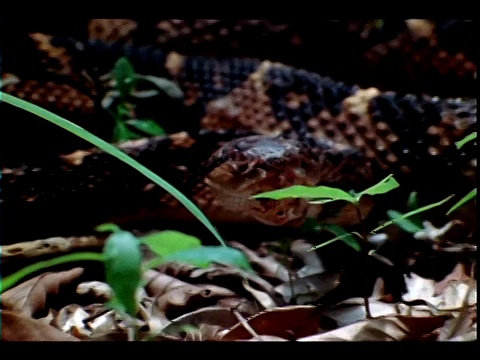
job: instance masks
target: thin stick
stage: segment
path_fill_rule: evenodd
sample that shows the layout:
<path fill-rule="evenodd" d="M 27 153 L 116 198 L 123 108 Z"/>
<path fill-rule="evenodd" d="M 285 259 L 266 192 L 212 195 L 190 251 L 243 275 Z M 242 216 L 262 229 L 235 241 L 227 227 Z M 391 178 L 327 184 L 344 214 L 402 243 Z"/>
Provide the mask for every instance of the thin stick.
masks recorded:
<path fill-rule="evenodd" d="M 246 330 L 255 338 L 258 338 L 259 336 L 255 331 L 249 324 L 243 316 L 235 309 L 234 311 L 233 309 L 233 313 L 235 316 Z"/>

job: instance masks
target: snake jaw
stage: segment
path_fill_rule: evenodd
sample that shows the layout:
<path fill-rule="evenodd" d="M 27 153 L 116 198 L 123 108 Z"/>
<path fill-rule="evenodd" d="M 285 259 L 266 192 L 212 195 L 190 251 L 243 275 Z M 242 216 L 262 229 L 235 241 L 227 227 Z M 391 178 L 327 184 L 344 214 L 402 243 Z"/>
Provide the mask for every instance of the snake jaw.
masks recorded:
<path fill-rule="evenodd" d="M 225 144 L 215 153 L 210 161 L 215 164 L 219 159 L 223 160 L 206 175 L 203 182 L 204 190 L 210 193 L 210 197 L 215 200 L 205 206 L 208 212 L 224 218 L 240 218 L 275 226 L 287 225 L 296 226 L 301 224 L 307 215 L 315 217 L 322 214 L 323 206 L 308 204 L 306 200 L 294 198 L 279 200 L 251 199 L 251 196 L 267 191 L 289 187 L 294 185 L 317 186 L 321 184 L 328 184 L 343 179 L 351 180 L 350 186 L 365 176 L 354 170 L 360 166 L 361 159 L 347 146 L 325 142 L 307 147 L 299 140 L 257 135 L 236 139 Z M 352 174 L 352 180 L 344 173 Z"/>
<path fill-rule="evenodd" d="M 234 217 L 229 214 L 270 225 L 280 226 L 301 219 L 306 215 L 307 203 L 302 199 L 288 199 L 279 201 L 257 200 L 250 199 L 250 196 L 263 192 L 295 185 L 315 185 L 319 179 L 319 171 L 315 169 L 316 158 L 302 153 L 297 141 L 265 136 L 251 136 L 234 140 L 223 145 L 214 156 L 213 161 L 220 158 L 225 160 L 216 167 L 205 177 L 204 182 L 215 201 L 210 204 L 208 210 L 216 209 L 215 214 L 222 213 L 224 217 Z"/>

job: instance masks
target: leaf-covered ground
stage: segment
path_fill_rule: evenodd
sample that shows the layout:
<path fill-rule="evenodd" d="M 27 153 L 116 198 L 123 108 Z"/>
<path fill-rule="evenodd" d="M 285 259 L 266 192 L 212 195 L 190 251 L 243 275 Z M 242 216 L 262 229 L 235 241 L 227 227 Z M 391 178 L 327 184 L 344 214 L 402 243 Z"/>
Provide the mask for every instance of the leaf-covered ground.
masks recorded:
<path fill-rule="evenodd" d="M 224 259 L 214 255 L 210 261 L 194 265 L 172 260 L 144 271 L 136 296 L 138 310 L 133 318 L 111 306 L 112 288 L 106 283 L 101 265 L 96 272 L 87 265 L 79 266 L 64 264 L 62 268 L 41 270 L 28 280 L 24 279 L 2 294 L 2 340 L 11 341 L 120 341 L 133 340 L 156 341 L 403 341 L 470 341 L 476 339 L 476 284 L 474 265 L 460 245 L 446 249 L 429 244 L 430 251 L 408 252 L 409 269 L 418 271 L 404 271 L 379 252 L 367 255 L 349 251 L 347 247 L 330 245 L 339 259 L 346 258 L 351 265 L 332 270 L 326 259 L 333 256 L 331 252 L 310 251 L 315 244 L 303 238 L 260 243 L 252 248 L 232 240 L 228 245 L 240 251 L 247 260 L 251 270 L 224 253 Z M 2 247 L 2 261 L 6 270 L 18 262 L 31 262 L 87 248 L 101 250 L 107 237 L 90 236 L 82 238 L 54 238 Z M 427 252 L 429 257 L 451 265 L 443 277 L 435 279 L 440 273 L 434 262 L 423 266 Z M 156 239 L 164 240 L 164 232 L 152 232 L 142 238 L 151 243 Z M 151 260 L 153 253 L 144 246 L 144 264 Z M 409 239 L 403 232 L 395 241 L 423 241 Z M 186 243 L 195 244 L 195 237 L 187 237 Z M 196 257 L 205 260 L 205 251 Z M 388 234 L 390 243 L 396 234 Z M 175 242 L 180 242 L 177 232 Z"/>

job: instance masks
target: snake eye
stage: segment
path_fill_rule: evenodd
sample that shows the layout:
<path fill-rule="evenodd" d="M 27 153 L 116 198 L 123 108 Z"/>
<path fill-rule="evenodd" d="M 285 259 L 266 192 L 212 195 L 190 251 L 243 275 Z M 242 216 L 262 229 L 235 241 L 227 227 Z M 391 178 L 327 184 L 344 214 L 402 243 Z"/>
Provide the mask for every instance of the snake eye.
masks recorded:
<path fill-rule="evenodd" d="M 276 215 L 279 217 L 281 217 L 285 215 L 285 212 L 282 210 L 278 210 L 280 211 L 277 211 Z"/>

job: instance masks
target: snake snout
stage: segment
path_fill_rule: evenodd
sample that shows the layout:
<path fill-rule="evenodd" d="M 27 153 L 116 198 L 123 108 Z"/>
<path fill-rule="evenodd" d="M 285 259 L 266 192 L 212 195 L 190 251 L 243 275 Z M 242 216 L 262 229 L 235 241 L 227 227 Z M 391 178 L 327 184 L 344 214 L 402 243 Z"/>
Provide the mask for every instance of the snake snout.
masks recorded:
<path fill-rule="evenodd" d="M 245 217 L 269 225 L 277 226 L 296 223 L 302 221 L 311 207 L 304 199 L 291 198 L 280 200 L 258 199 L 251 199 L 251 196 L 264 192 L 289 187 L 294 185 L 317 186 L 321 184 L 334 184 L 346 181 L 355 182 L 359 180 L 359 168 L 363 168 L 362 158 L 356 150 L 329 142 L 307 146 L 299 140 L 257 135 L 236 139 L 225 144 L 219 149 L 208 162 L 219 164 L 207 174 L 204 181 L 215 200 L 215 206 L 221 211 L 231 214 L 241 214 Z M 316 213 L 321 209 L 315 209 Z"/>

